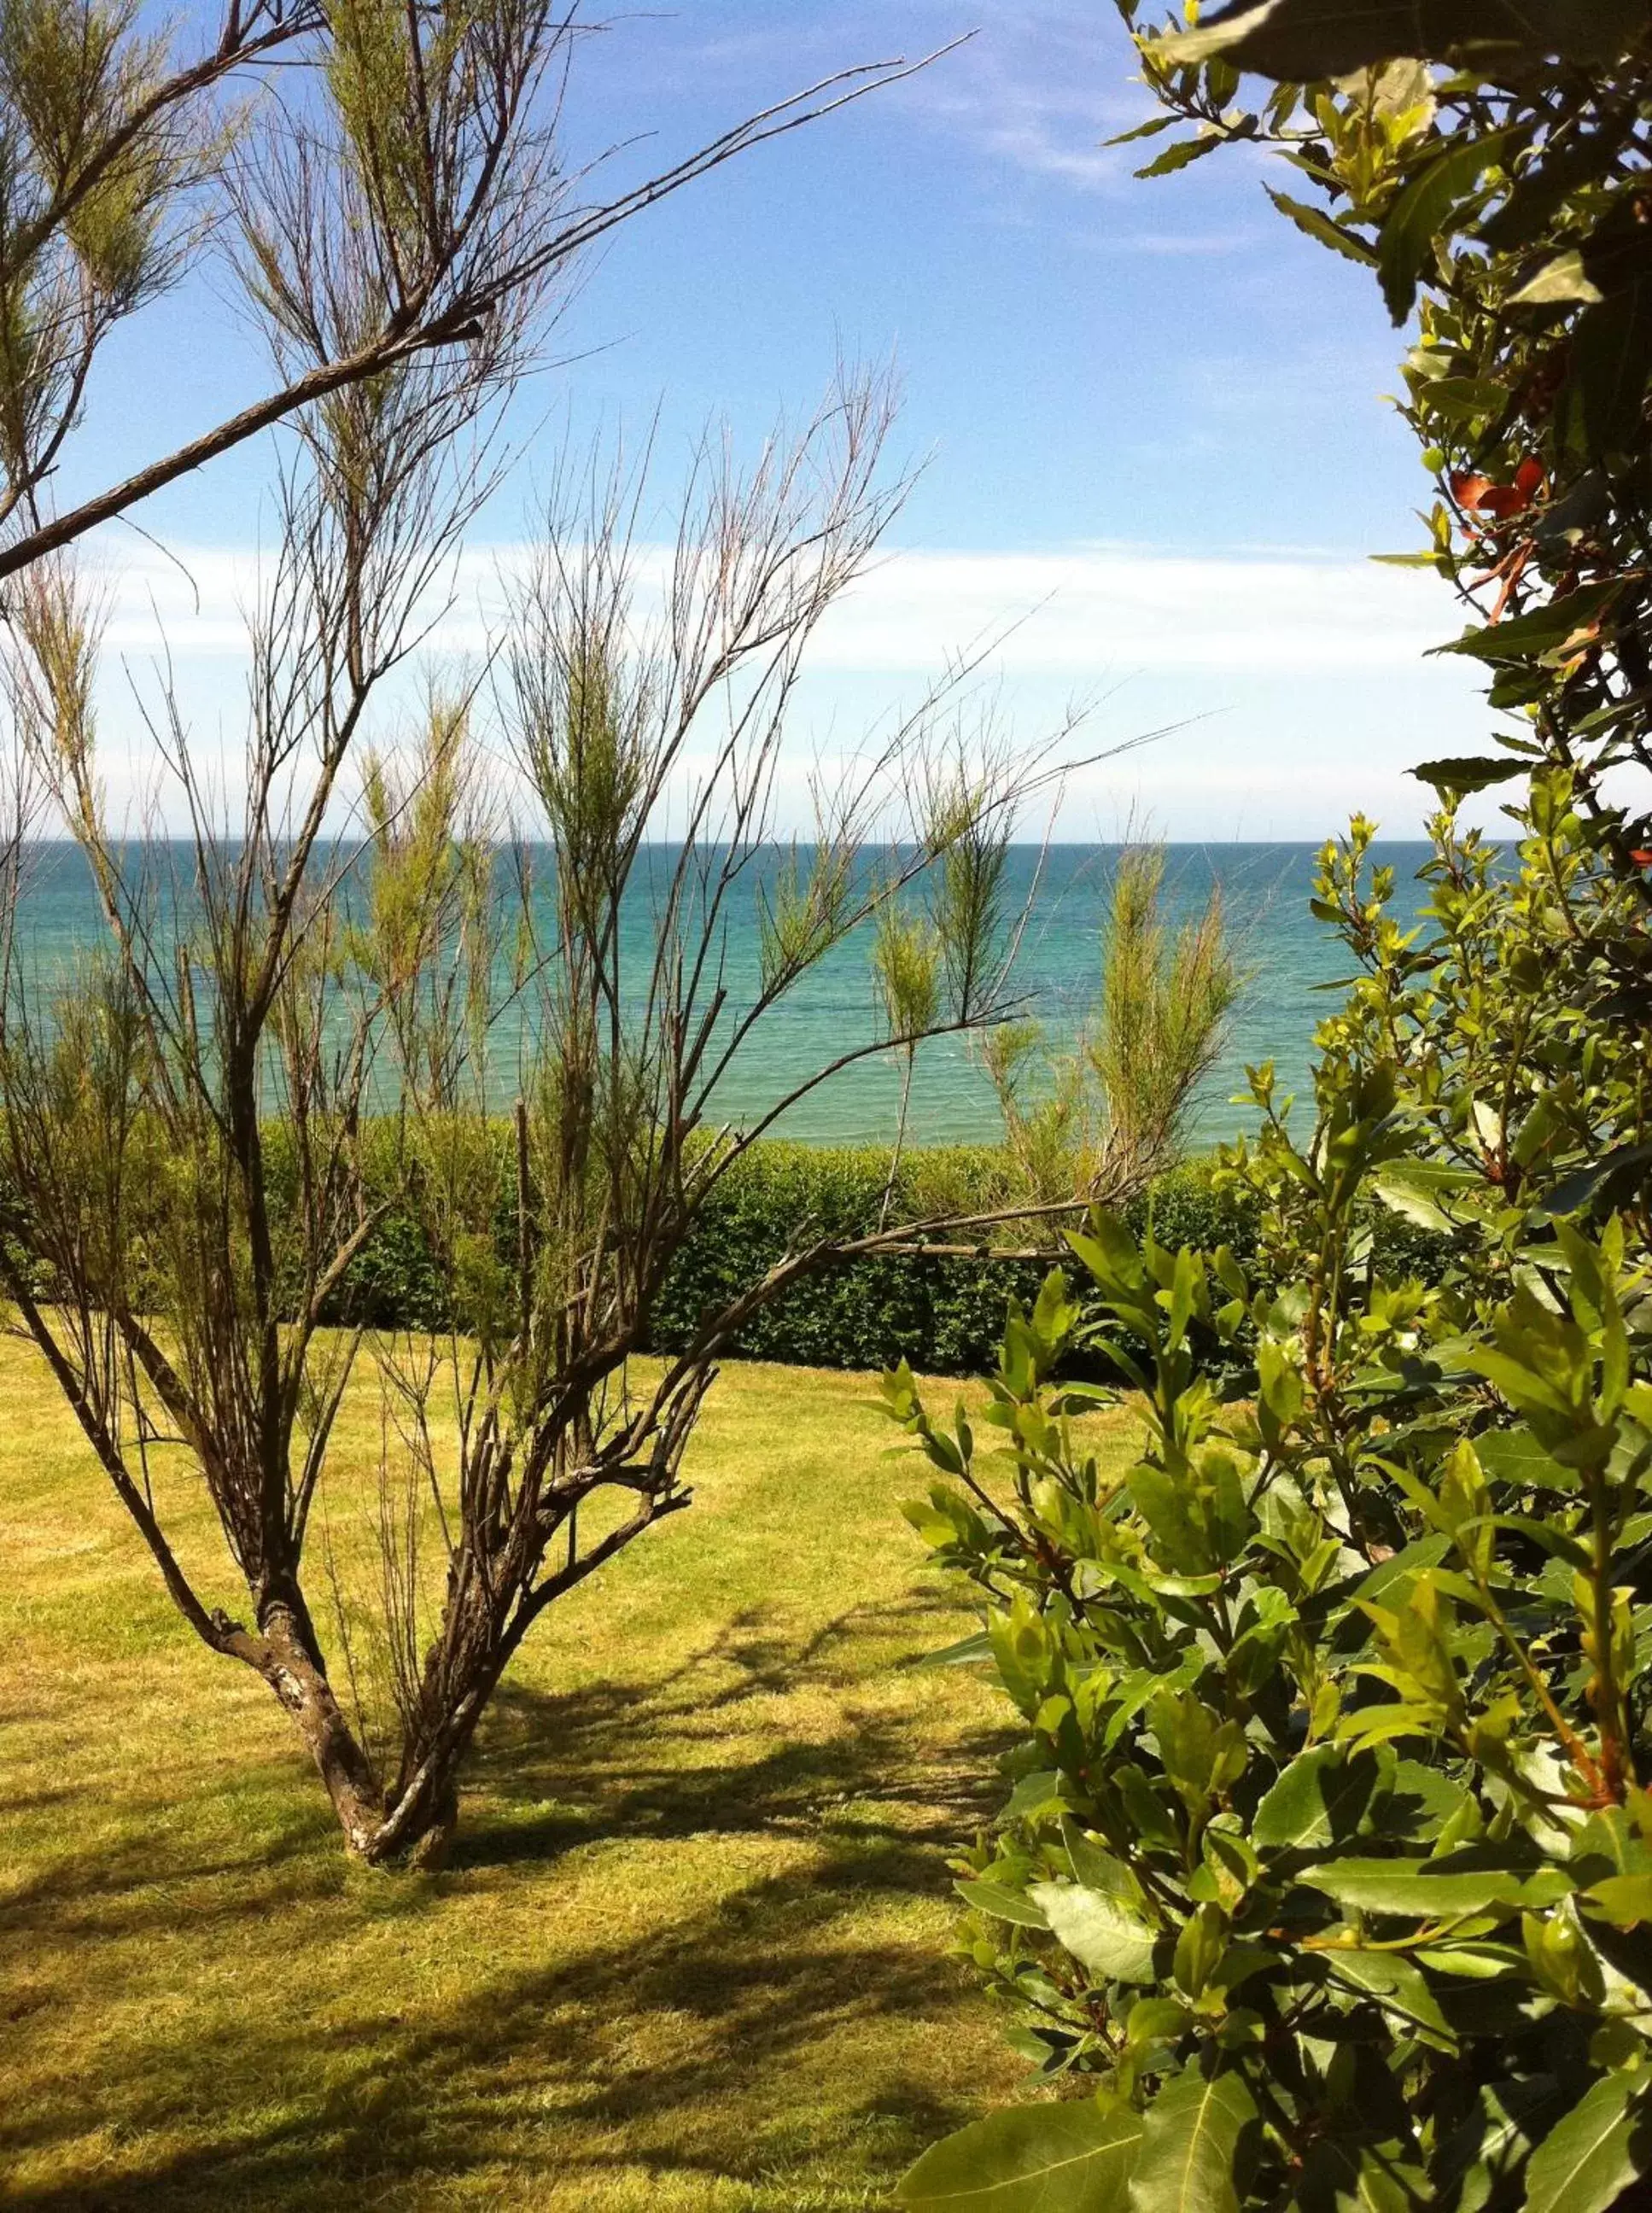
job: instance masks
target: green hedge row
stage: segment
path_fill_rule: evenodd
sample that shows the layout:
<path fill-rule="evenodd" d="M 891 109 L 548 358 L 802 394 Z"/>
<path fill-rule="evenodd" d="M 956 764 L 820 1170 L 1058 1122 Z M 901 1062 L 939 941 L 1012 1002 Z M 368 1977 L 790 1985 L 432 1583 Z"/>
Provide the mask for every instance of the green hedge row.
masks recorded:
<path fill-rule="evenodd" d="M 1031 1304 L 1051 1263 L 982 1251 L 961 1254 L 888 1253 L 844 1261 L 801 1281 L 752 1316 L 728 1346 L 731 1355 L 802 1365 L 872 1369 L 905 1357 L 920 1374 L 966 1375 L 994 1365 L 1009 1299 Z M 856 1237 L 877 1229 L 883 1214 L 887 1154 L 877 1148 L 827 1148 L 773 1140 L 756 1144 L 723 1175 L 670 1268 L 653 1314 L 649 1349 L 667 1354 L 686 1346 L 704 1326 L 800 1241 Z M 382 1220 L 340 1286 L 327 1319 L 416 1328 L 441 1328 L 462 1319 L 414 1210 L 394 1199 L 402 1166 L 390 1133 L 368 1132 L 365 1164 L 370 1192 L 386 1205 Z M 999 1148 L 917 1148 L 902 1161 L 890 1210 L 894 1221 L 963 1216 L 1004 1208 L 1013 1199 L 1006 1158 Z M 1228 1246 L 1244 1264 L 1256 1253 L 1255 1218 L 1245 1201 L 1215 1192 L 1207 1168 L 1197 1161 L 1161 1179 L 1125 1213 L 1136 1231 L 1149 1226 L 1167 1247 Z M 506 1265 L 514 1246 L 515 1204 L 507 1131 L 501 1125 L 477 1132 L 474 1142 L 506 1156 L 477 1162 L 479 1174 L 499 1192 L 493 1235 Z M 1375 1226 L 1383 1272 L 1436 1272 L 1443 1242 L 1388 1218 Z M 277 1125 L 265 1148 L 278 1200 L 284 1178 L 296 1173 Z M 24 1208 L 0 1210 L 20 1223 Z M 1222 1363 L 1213 1340 L 1213 1371 Z"/>
<path fill-rule="evenodd" d="M 821 1368 L 875 1369 L 905 1357 L 919 1373 L 966 1375 L 995 1365 L 1009 1298 L 1032 1302 L 1051 1263 L 993 1255 L 927 1257 L 906 1253 L 850 1259 L 802 1281 L 751 1317 L 728 1346 L 734 1356 Z M 724 1175 L 672 1265 L 653 1315 L 650 1348 L 664 1354 L 684 1348 L 703 1326 L 800 1241 L 826 1236 L 851 1239 L 878 1228 L 882 1214 L 888 1155 L 880 1148 L 826 1148 L 777 1140 L 757 1143 Z M 1256 1257 L 1256 1216 L 1247 1200 L 1214 1191 L 1207 1166 L 1196 1160 L 1161 1179 L 1124 1213 L 1137 1234 L 1149 1226 L 1167 1247 L 1228 1246 L 1244 1265 Z M 393 1213 L 359 1264 L 349 1288 L 353 1309 L 378 1321 L 437 1326 L 447 1318 L 443 1288 L 416 1222 Z M 1010 1202 L 1008 1162 L 999 1148 L 917 1148 L 901 1162 L 890 1214 L 897 1222 L 989 1212 Z M 1438 1275 L 1447 1242 L 1389 1215 L 1373 1223 L 1376 1266 L 1385 1274 Z M 508 1196 L 497 1226 L 503 1252 L 514 1238 L 514 1196 Z"/>
<path fill-rule="evenodd" d="M 802 1281 L 752 1317 L 728 1347 L 735 1356 L 802 1365 L 869 1369 L 905 1357 L 921 1372 L 956 1375 L 981 1371 L 994 1364 L 1009 1298 L 1033 1299 L 1049 1264 L 982 1253 L 978 1256 L 893 1254 L 854 1259 Z M 888 1155 L 878 1148 L 827 1148 L 773 1140 L 757 1144 L 730 1169 L 705 1204 L 669 1271 L 652 1317 L 651 1349 L 666 1354 L 687 1345 L 703 1325 L 782 1258 L 793 1242 L 826 1236 L 850 1239 L 876 1230 L 882 1215 Z M 393 1209 L 350 1273 L 338 1311 L 383 1326 L 442 1326 L 448 1318 L 447 1292 L 417 1221 Z M 1009 1198 L 1005 1158 L 995 1148 L 914 1149 L 900 1165 L 891 1218 L 905 1220 L 991 1211 Z M 1165 1178 L 1129 1212 L 1138 1228 L 1151 1217 L 1155 1234 L 1167 1245 L 1228 1243 L 1242 1259 L 1253 1249 L 1253 1232 L 1247 1209 L 1217 1198 L 1197 1163 Z M 509 1251 L 515 1218 L 507 1182 L 498 1226 L 502 1250 Z"/>
<path fill-rule="evenodd" d="M 752 1318 L 730 1349 L 750 1357 L 826 1367 L 876 1368 L 905 1356 L 918 1371 L 948 1375 L 978 1372 L 995 1364 L 1009 1299 L 1033 1299 L 1051 1263 L 996 1257 L 922 1256 L 907 1253 L 855 1258 L 802 1282 Z M 708 1204 L 670 1274 L 655 1314 L 654 1344 L 665 1351 L 687 1342 L 698 1324 L 780 1258 L 793 1234 L 855 1236 L 877 1228 L 882 1206 L 887 1155 L 875 1149 L 818 1149 L 777 1142 L 754 1148 Z M 917 1152 L 904 1165 L 896 1197 L 896 1219 L 991 1210 L 1004 1202 L 1003 1159 L 991 1150 Z M 1203 1173 L 1192 1167 L 1166 1179 L 1133 1211 L 1139 1228 L 1151 1210 L 1156 1234 L 1170 1245 L 1225 1241 L 1244 1253 L 1254 1242 L 1251 1222 L 1240 1210 L 1215 1198 Z"/>

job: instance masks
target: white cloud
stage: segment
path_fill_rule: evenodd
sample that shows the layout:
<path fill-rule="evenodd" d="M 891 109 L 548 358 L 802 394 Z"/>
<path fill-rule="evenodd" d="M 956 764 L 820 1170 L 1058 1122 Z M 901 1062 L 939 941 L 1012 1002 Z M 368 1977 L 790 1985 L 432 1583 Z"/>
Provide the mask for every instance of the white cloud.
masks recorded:
<path fill-rule="evenodd" d="M 1149 96 L 1131 80 L 1131 52 L 1124 32 L 1087 0 L 1001 0 L 989 11 L 972 14 L 962 0 L 850 0 L 829 11 L 792 10 L 761 27 L 734 19 L 728 7 L 710 9 L 690 33 L 688 48 L 702 68 L 739 77 L 747 94 L 788 70 L 797 82 L 871 56 L 941 54 L 937 60 L 888 93 L 878 95 L 1018 172 L 1091 192 L 1123 183 L 1139 162 L 1133 148 L 1107 150 L 1101 141 L 1146 118 Z"/>
<path fill-rule="evenodd" d="M 1355 560 L 1294 557 L 1184 555 L 1146 547 L 1112 546 L 1045 553 L 922 552 L 897 555 L 861 584 L 824 626 L 820 650 L 834 667 L 911 670 L 933 664 L 938 655 L 1025 614 L 995 656 L 1003 668 L 1095 677 L 1133 668 L 1196 668 L 1289 674 L 1410 666 L 1450 627 L 1448 604 L 1432 578 Z"/>
<path fill-rule="evenodd" d="M 1215 669 L 1278 675 L 1407 668 L 1453 630 L 1451 603 L 1433 577 L 1354 558 L 1259 551 L 1192 553 L 1147 546 L 1106 545 L 1053 551 L 904 551 L 884 556 L 825 620 L 814 646 L 814 666 L 835 672 L 925 674 L 984 637 L 1003 633 L 993 662 L 1005 672 L 1096 679 L 1134 669 Z M 141 657 L 168 649 L 175 658 L 242 657 L 246 643 L 245 612 L 257 592 L 259 559 L 253 550 L 180 546 L 124 560 L 101 576 L 111 611 L 106 643 L 113 654 Z M 432 607 L 434 647 L 471 652 L 496 634 L 505 616 L 504 582 L 530 558 L 527 547 L 503 546 L 470 549 L 460 564 L 448 613 Z M 637 564 L 643 580 L 663 574 L 664 551 L 651 551 Z"/>
<path fill-rule="evenodd" d="M 1219 231 L 1196 231 L 1155 230 L 1130 232 L 1100 229 L 1069 234 L 1071 243 L 1081 250 L 1101 257 L 1124 255 L 1171 257 L 1230 255 L 1250 248 L 1264 235 L 1255 229 L 1234 229 Z"/>
<path fill-rule="evenodd" d="M 807 774 L 821 756 L 850 758 L 864 734 L 915 702 L 951 661 L 991 639 L 982 705 L 1015 741 L 1031 742 L 1061 727 L 1074 701 L 1091 705 L 1076 750 L 1102 754 L 1149 730 L 1168 732 L 1161 743 L 1099 764 L 1071 783 L 1058 827 L 1064 837 L 1111 836 L 1134 813 L 1173 837 L 1321 837 L 1357 808 L 1378 814 L 1395 835 L 1414 833 L 1428 802 L 1405 770 L 1419 758 L 1480 748 L 1486 722 L 1472 662 L 1425 657 L 1455 627 L 1453 602 L 1433 576 L 1307 550 L 1253 548 L 1199 550 L 1109 544 L 1039 551 L 905 551 L 889 555 L 832 610 L 820 630 L 797 717 L 794 766 L 783 773 L 777 826 L 784 833 L 807 824 Z M 226 770 L 240 753 L 245 661 L 244 609 L 256 589 L 258 563 L 252 551 L 177 546 L 171 559 L 149 551 L 104 575 L 110 608 L 102 723 L 113 785 L 140 787 L 154 753 L 121 668 L 143 694 L 164 650 L 198 750 L 213 741 Z M 472 655 L 503 628 L 509 579 L 530 557 L 524 546 L 473 547 L 461 563 L 453 606 L 435 622 L 433 649 Z M 638 562 L 645 588 L 664 579 L 662 547 Z M 399 710 L 393 686 L 384 707 L 392 725 Z"/>
<path fill-rule="evenodd" d="M 1000 6 L 971 44 L 911 82 L 905 96 L 925 118 L 965 137 L 980 150 L 1025 174 L 1091 192 L 1124 184 L 1136 165 L 1131 148 L 1110 149 L 1102 142 L 1143 118 L 1145 96 L 1128 84 L 1128 48 L 1100 22 L 1094 8 L 1049 3 Z"/>

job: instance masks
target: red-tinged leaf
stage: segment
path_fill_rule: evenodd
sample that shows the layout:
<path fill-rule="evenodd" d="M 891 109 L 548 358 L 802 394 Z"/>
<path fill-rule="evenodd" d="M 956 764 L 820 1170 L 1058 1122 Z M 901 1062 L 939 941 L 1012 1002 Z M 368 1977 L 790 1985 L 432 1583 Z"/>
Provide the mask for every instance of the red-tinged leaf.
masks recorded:
<path fill-rule="evenodd" d="M 1449 479 L 1451 491 L 1459 506 L 1470 514 L 1478 512 L 1486 495 L 1495 489 L 1490 479 L 1482 474 L 1466 472 L 1455 472 Z"/>
<path fill-rule="evenodd" d="M 1545 481 L 1545 472 L 1543 464 L 1536 456 L 1528 455 L 1521 463 L 1515 479 L 1515 486 L 1528 502 L 1534 499 L 1543 488 Z"/>

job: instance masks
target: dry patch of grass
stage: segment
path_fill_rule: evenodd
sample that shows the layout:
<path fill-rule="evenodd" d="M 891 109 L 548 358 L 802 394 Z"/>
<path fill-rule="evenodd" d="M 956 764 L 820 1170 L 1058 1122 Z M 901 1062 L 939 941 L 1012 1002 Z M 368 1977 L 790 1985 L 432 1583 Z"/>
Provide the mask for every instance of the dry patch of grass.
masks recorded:
<path fill-rule="evenodd" d="M 1009 2090 L 1021 2073 L 966 1975 L 948 1960 L 948 1851 L 991 1811 L 1003 1715 L 970 1670 L 910 1674 L 905 1663 L 966 1627 L 931 1578 L 895 1509 L 920 1471 L 881 1456 L 889 1438 L 858 1378 L 751 1366 L 722 1379 L 692 1453 L 697 1503 L 582 1588 L 532 1639 L 478 1744 L 454 1865 L 436 1877 L 374 1875 L 346 1866 L 321 1792 L 263 1686 L 192 1641 L 32 1354 L 0 1347 L 0 2199 L 24 2206 L 314 2212 L 468 2206 L 723 2213 L 873 2204 L 924 2143 Z M 364 1404 L 345 1440 L 364 1477 L 376 1432 Z M 210 1521 L 197 1514 L 187 1550 L 212 1558 Z"/>

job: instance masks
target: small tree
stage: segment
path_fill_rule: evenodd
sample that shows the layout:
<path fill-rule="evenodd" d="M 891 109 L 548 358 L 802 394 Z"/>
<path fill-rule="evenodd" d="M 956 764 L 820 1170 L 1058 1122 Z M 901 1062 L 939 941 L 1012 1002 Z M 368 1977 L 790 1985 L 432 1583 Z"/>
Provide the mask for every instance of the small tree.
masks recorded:
<path fill-rule="evenodd" d="M 900 494 L 878 477 L 888 404 L 879 386 L 850 387 L 745 475 L 708 451 L 686 508 L 657 613 L 640 596 L 627 497 L 552 517 L 539 566 L 520 593 L 497 687 L 503 726 L 550 843 L 542 881 L 527 844 L 507 868 L 479 802 L 472 736 L 476 693 L 429 699 L 417 739 L 366 756 L 360 865 L 323 834 L 373 703 L 416 640 L 430 589 L 482 488 L 454 447 L 477 389 L 435 366 L 344 392 L 306 425 L 308 466 L 288 479 L 283 545 L 255 630 L 245 807 L 228 837 L 175 710 L 157 730 L 193 828 L 189 878 L 168 882 L 163 847 L 136 861 L 108 823 L 97 784 L 91 701 L 94 637 L 70 576 L 33 569 L 19 606 L 15 698 L 31 765 L 88 861 L 109 931 L 102 958 L 52 1000 L 12 945 L 0 1030 L 0 1137 L 13 1206 L 0 1277 L 196 1634 L 267 1680 L 315 1761 L 351 1851 L 369 1860 L 434 1856 L 452 1832 L 459 1765 L 503 1672 L 536 1619 L 650 1526 L 689 1504 L 681 1459 L 729 1331 L 837 1247 L 802 1233 L 796 1247 L 646 1381 L 632 1367 L 664 1272 L 706 1198 L 778 1113 L 885 1042 L 851 1043 L 743 1130 L 717 1123 L 719 1088 L 758 1027 L 820 960 L 967 840 L 983 866 L 1011 834 L 1018 778 L 972 769 L 933 697 L 821 797 L 814 843 L 765 880 L 774 783 L 805 650 L 817 624 L 869 558 Z M 363 1616 L 335 1591 L 342 1683 L 329 1666 L 310 1537 L 340 1403 L 366 1356 L 383 1411 L 377 1600 Z M 419 1213 L 463 1324 L 440 1338 L 321 1327 L 375 1222 L 363 1161 L 369 1139 L 400 1157 L 400 1202 Z M 939 925 L 949 986 L 897 1044 L 988 1027 L 1007 1013 L 1009 931 L 996 905 L 976 903 Z M 168 1503 L 187 1481 L 209 1494 L 251 1615 L 212 1603 L 176 1553 Z M 761 973 L 741 997 L 726 967 L 733 904 L 761 897 Z M 684 810 L 674 846 L 646 842 L 674 802 Z M 504 1214 L 517 1225 L 509 1265 L 495 1241 Z M 509 1143 L 489 1119 L 515 1094 Z M 519 1040 L 500 1067 L 502 1015 Z"/>

